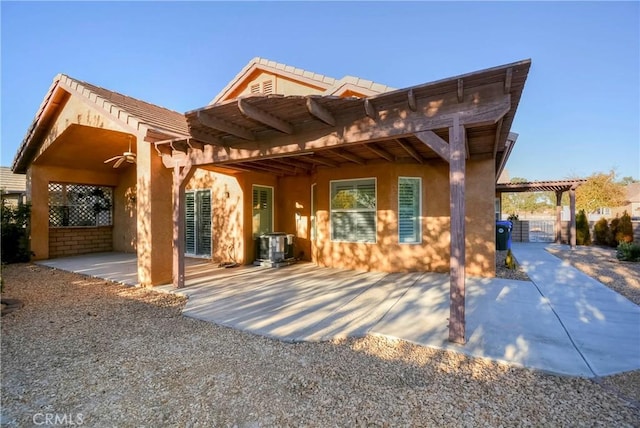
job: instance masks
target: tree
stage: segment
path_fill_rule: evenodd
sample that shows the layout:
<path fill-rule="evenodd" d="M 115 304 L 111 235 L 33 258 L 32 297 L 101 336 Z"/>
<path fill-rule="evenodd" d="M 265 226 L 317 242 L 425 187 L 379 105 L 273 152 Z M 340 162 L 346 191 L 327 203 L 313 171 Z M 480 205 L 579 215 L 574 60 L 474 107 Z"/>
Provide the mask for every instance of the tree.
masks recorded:
<path fill-rule="evenodd" d="M 577 215 L 576 220 L 576 245 L 591 245 L 591 240 L 588 220 L 584 210 L 580 210 Z"/>
<path fill-rule="evenodd" d="M 616 207 L 624 204 L 625 196 L 625 190 L 623 185 L 615 181 L 615 172 L 611 171 L 608 173 L 595 173 L 588 177 L 586 182 L 577 188 L 576 193 L 576 209 L 583 210 L 587 213 L 594 213 L 598 209 L 604 207 Z"/>
<path fill-rule="evenodd" d="M 631 176 L 625 176 L 620 180 L 620 184 L 625 185 L 627 185 L 639 182 L 639 180 L 635 179 Z"/>
<path fill-rule="evenodd" d="M 554 201 L 553 192 L 514 192 L 504 194 L 501 202 L 502 204 L 502 212 L 509 214 L 532 213 L 544 212 L 552 208 Z M 526 178 L 518 177 L 511 178 L 511 183 L 520 183 L 527 182 Z"/>

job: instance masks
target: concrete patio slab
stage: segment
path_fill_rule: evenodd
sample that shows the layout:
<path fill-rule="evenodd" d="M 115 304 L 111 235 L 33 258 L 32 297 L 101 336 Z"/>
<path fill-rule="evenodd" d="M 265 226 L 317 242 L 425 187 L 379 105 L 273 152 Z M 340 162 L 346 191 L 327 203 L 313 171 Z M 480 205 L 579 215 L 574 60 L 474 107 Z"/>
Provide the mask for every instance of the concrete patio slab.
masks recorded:
<path fill-rule="evenodd" d="M 387 274 L 320 268 L 306 262 L 278 269 L 244 266 L 229 269 L 217 268 L 203 259 L 187 259 L 187 287 L 177 291 L 169 285 L 155 287 L 157 291 L 176 292 L 188 296 L 183 315 L 286 341 L 317 341 L 374 334 L 394 337 L 427 346 L 445 349 L 558 374 L 589 377 L 601 376 L 640 368 L 640 307 L 549 254 L 541 244 L 514 244 L 514 253 L 533 281 L 468 278 L 466 307 L 467 323 L 467 344 L 463 346 L 448 343 L 449 281 L 447 274 L 427 273 Z M 135 286 L 136 258 L 131 254 L 103 253 L 38 262 L 43 265 L 102 278 Z"/>

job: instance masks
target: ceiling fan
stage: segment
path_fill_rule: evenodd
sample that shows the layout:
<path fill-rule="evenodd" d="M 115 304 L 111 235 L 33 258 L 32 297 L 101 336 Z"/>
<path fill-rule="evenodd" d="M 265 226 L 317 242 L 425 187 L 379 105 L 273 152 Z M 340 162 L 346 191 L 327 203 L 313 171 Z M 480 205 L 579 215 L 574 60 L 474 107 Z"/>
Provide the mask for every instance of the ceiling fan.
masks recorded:
<path fill-rule="evenodd" d="M 117 168 L 125 162 L 136 164 L 136 154 L 131 151 L 131 141 L 129 138 L 129 146 L 128 151 L 124 151 L 122 155 L 115 156 L 111 158 L 104 161 L 105 164 L 116 160 L 112 168 Z"/>

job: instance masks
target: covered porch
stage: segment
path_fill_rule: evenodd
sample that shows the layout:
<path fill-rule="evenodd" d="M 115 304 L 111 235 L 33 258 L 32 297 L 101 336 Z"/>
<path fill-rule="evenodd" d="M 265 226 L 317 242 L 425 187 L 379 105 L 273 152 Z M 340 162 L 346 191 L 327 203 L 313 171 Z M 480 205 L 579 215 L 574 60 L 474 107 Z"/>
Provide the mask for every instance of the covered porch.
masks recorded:
<path fill-rule="evenodd" d="M 185 243 L 185 191 L 195 173 L 202 169 L 242 177 L 254 174 L 269 175 L 291 197 L 282 199 L 281 214 L 298 218 L 300 210 L 305 209 L 311 221 L 308 237 L 312 261 L 321 266 L 393 272 L 422 271 L 450 272 L 450 295 L 449 340 L 458 343 L 465 343 L 465 278 L 468 272 L 490 276 L 494 269 L 493 192 L 496 180 L 511 150 L 510 130 L 531 62 L 527 60 L 465 75 L 363 98 L 356 97 L 255 95 L 211 105 L 186 113 L 190 137 L 171 139 L 154 143 L 166 168 L 173 171 L 173 284 L 177 289 L 186 286 Z M 330 187 L 335 181 L 363 179 L 370 180 L 373 216 L 369 227 L 372 231 L 365 241 L 344 239 L 336 236 Z M 398 192 L 393 183 L 407 175 L 430 185 L 418 197 L 428 213 L 418 214 L 420 230 L 413 246 L 401 245 L 398 236 Z M 253 243 L 250 227 L 251 218 L 245 208 L 243 238 L 245 260 L 251 256 Z M 249 182 L 240 198 L 245 207 L 251 205 Z M 318 204 L 313 209 L 315 193 L 312 187 L 317 184 Z"/>

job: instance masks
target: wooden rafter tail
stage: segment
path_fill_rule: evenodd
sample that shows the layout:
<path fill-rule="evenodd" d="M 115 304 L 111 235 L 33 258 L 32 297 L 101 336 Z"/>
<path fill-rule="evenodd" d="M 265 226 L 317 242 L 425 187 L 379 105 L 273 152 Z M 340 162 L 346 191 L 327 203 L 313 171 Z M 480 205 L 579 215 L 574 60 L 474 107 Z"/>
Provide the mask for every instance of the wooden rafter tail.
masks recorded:
<path fill-rule="evenodd" d="M 247 117 L 270 127 L 286 134 L 293 134 L 294 130 L 292 124 L 272 114 L 258 108 L 252 105 L 246 100 L 241 98 L 237 101 L 239 110 Z"/>
<path fill-rule="evenodd" d="M 458 79 L 457 82 L 457 98 L 459 103 L 463 102 L 464 98 L 464 88 L 463 79 Z"/>
<path fill-rule="evenodd" d="M 369 99 L 368 98 L 364 100 L 364 107 L 366 115 L 372 119 L 377 119 L 378 115 L 377 111 L 375 107 Z"/>
<path fill-rule="evenodd" d="M 417 103 L 415 93 L 413 89 L 409 89 L 408 94 L 407 92 L 408 104 L 410 110 L 415 112 L 417 109 Z"/>

